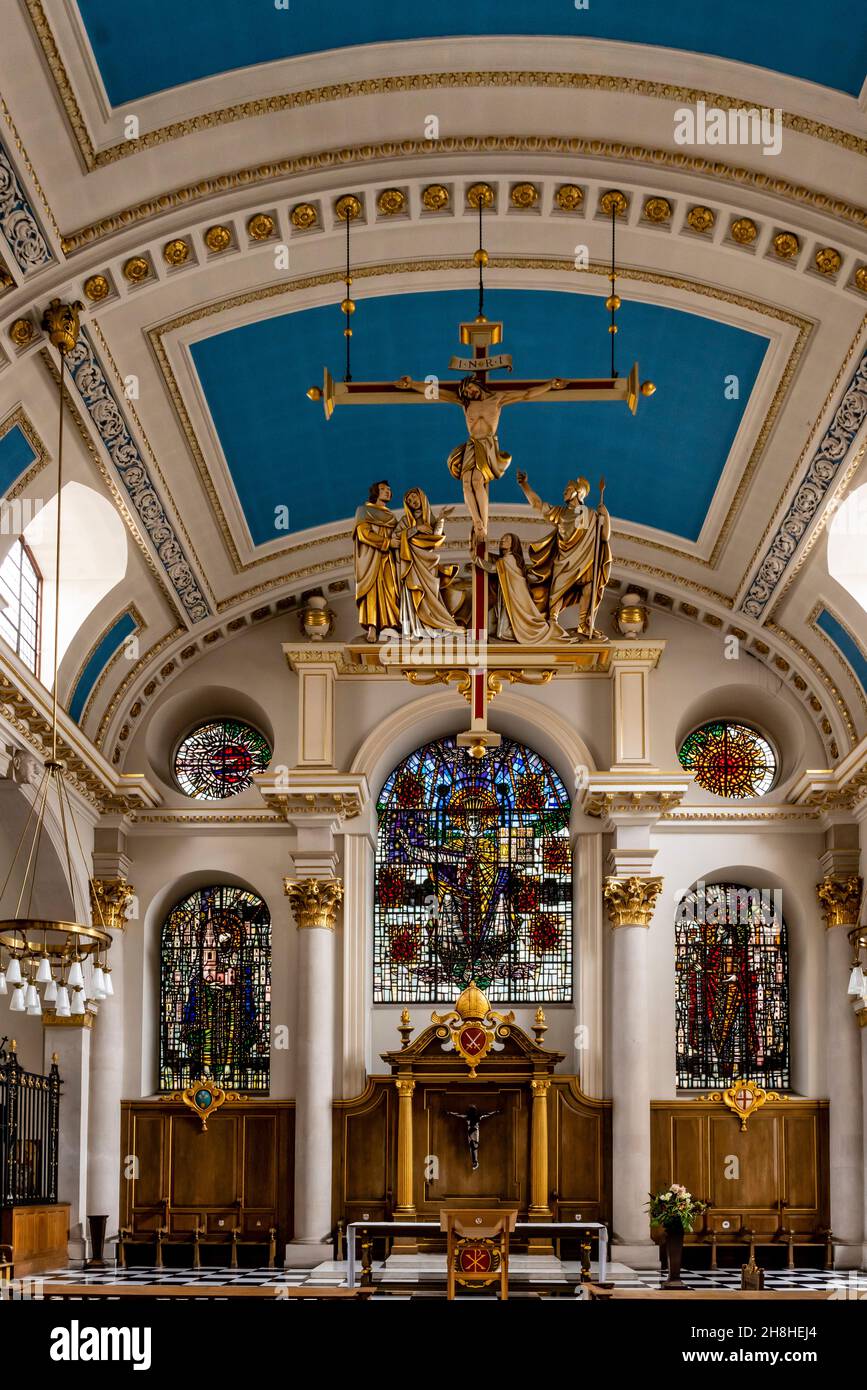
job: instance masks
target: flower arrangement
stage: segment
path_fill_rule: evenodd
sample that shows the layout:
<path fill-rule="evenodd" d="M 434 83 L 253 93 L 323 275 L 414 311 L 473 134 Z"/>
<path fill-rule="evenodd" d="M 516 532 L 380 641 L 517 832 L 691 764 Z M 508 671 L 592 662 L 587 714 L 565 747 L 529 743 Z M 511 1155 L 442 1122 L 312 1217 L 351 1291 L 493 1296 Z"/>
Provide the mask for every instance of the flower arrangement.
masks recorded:
<path fill-rule="evenodd" d="M 692 1231 L 696 1218 L 707 1209 L 708 1204 L 696 1198 L 683 1186 L 673 1182 L 669 1188 L 650 1194 L 648 1206 L 651 1222 L 668 1230 Z"/>

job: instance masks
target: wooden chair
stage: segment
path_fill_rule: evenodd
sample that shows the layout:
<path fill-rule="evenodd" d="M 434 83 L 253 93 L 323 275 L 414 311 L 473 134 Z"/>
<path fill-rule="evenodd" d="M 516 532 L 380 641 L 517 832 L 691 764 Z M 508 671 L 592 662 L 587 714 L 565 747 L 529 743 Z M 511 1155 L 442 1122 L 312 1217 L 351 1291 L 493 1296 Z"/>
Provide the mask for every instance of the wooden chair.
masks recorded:
<path fill-rule="evenodd" d="M 440 1213 L 440 1229 L 447 1233 L 447 1296 L 450 1301 L 454 1299 L 456 1281 L 467 1285 L 492 1283 L 499 1277 L 501 1301 L 508 1299 L 508 1276 L 509 1236 L 514 1230 L 518 1213 L 517 1208 L 462 1208 L 443 1208 Z"/>
<path fill-rule="evenodd" d="M 14 1273 L 14 1254 L 11 1245 L 0 1244 L 0 1285 L 5 1284 L 10 1282 Z"/>

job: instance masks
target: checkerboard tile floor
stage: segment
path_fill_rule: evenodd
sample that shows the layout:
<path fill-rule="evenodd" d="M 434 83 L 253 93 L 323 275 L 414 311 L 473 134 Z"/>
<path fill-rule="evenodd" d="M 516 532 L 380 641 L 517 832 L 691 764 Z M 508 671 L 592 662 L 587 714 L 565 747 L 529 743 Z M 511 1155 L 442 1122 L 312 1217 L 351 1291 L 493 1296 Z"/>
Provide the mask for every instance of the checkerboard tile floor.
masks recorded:
<path fill-rule="evenodd" d="M 173 1269 L 138 1266 L 124 1270 L 85 1271 L 78 1265 L 41 1274 L 45 1282 L 104 1284 L 110 1283 L 252 1287 L 269 1284 L 288 1287 L 337 1285 L 345 1282 L 345 1265 L 329 1264 L 312 1268 L 255 1268 L 234 1270 L 229 1268 Z M 841 1297 L 867 1296 L 867 1272 L 796 1270 L 798 1271 L 765 1271 L 765 1288 L 778 1291 L 824 1289 L 839 1289 Z M 740 1269 L 708 1271 L 683 1271 L 683 1281 L 688 1288 L 703 1290 L 740 1288 Z M 523 1269 L 514 1281 L 515 1292 L 532 1290 L 535 1283 L 550 1285 L 562 1282 L 564 1287 L 578 1284 L 579 1266 L 565 1263 L 559 1280 L 547 1272 L 537 1279 Z M 658 1288 L 662 1278 L 657 1272 L 628 1270 L 620 1265 L 610 1275 L 619 1287 Z M 430 1282 L 431 1271 L 424 1269 L 402 1271 L 393 1282 L 382 1264 L 375 1264 L 373 1272 L 375 1284 L 385 1279 L 393 1285 L 411 1286 Z"/>

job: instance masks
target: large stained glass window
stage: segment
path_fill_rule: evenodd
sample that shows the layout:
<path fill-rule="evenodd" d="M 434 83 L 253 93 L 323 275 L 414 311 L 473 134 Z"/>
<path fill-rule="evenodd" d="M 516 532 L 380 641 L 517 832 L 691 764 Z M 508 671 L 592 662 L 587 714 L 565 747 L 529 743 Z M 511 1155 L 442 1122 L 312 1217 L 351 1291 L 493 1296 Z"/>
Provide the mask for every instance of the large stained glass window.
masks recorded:
<path fill-rule="evenodd" d="M 272 751 L 264 737 L 250 725 L 230 718 L 202 722 L 182 740 L 175 755 L 174 772 L 180 789 L 189 796 L 202 800 L 224 799 L 237 794 L 251 785 L 253 773 L 265 771 L 271 759 Z"/>
<path fill-rule="evenodd" d="M 267 1093 L 269 1086 L 270 1052 L 270 972 L 271 940 L 270 917 L 265 903 L 255 894 L 233 886 L 217 885 L 195 890 L 175 905 L 163 925 L 161 947 L 160 1091 L 184 1089 L 205 1074 L 227 1089 Z"/>
<path fill-rule="evenodd" d="M 687 1089 L 726 1088 L 736 1079 L 754 1079 L 766 1088 L 787 1089 L 789 1084 L 787 933 L 777 892 L 724 883 L 702 886 L 684 895 L 678 907 L 676 926 L 676 1029 L 677 1087 Z"/>
<path fill-rule="evenodd" d="M 703 724 L 686 738 L 679 752 L 680 763 L 685 769 L 694 773 L 696 782 L 705 789 L 719 796 L 742 799 L 760 795 L 770 790 L 776 776 L 777 762 L 773 749 L 767 739 L 755 729 L 743 723 L 719 720 Z"/>
<path fill-rule="evenodd" d="M 508 739 L 477 761 L 451 737 L 427 744 L 407 757 L 388 777 L 378 800 L 379 826 L 375 888 L 374 993 L 375 1002 L 450 1002 L 474 978 L 491 1000 L 521 1002 L 570 1001 L 572 994 L 572 887 L 569 831 L 570 801 L 563 783 L 550 766 L 531 750 Z"/>

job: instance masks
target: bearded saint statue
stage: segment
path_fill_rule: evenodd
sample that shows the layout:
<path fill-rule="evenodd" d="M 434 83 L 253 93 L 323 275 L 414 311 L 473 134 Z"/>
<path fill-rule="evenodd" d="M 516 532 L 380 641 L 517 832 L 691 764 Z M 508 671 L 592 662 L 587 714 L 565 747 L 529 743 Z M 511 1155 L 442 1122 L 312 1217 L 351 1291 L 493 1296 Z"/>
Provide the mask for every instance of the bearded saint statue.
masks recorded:
<path fill-rule="evenodd" d="M 565 486 L 562 506 L 552 506 L 545 502 L 530 488 L 526 472 L 518 471 L 517 480 L 529 504 L 554 527 L 542 540 L 529 545 L 530 566 L 541 579 L 533 594 L 541 610 L 555 624 L 563 608 L 577 603 L 579 607 L 577 631 L 582 637 L 604 639 L 604 634 L 595 627 L 595 619 L 611 570 L 612 558 L 610 542 L 611 520 L 603 501 L 604 479 L 600 484 L 600 502 L 596 512 L 584 505 L 591 486 L 583 476 Z"/>

